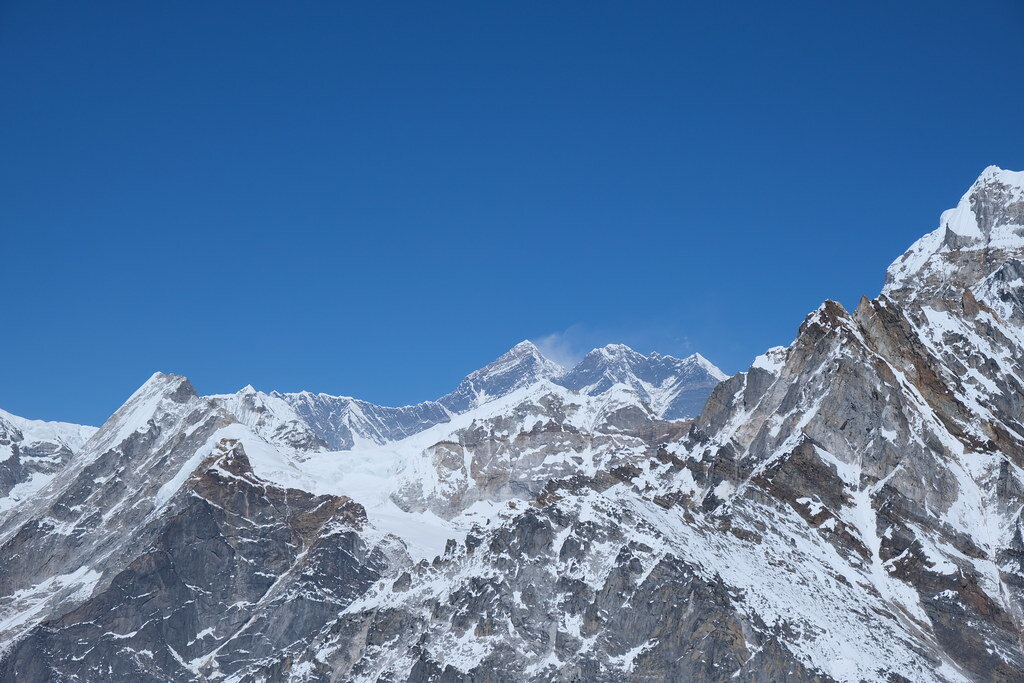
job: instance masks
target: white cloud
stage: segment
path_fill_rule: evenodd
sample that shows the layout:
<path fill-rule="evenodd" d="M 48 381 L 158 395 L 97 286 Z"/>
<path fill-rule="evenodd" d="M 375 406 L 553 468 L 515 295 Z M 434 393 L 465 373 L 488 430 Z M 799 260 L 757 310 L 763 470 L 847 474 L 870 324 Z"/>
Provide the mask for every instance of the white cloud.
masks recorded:
<path fill-rule="evenodd" d="M 545 357 L 568 369 L 578 363 L 589 349 L 581 350 L 573 341 L 570 334 L 571 328 L 563 332 L 557 332 L 532 340 L 540 350 Z"/>

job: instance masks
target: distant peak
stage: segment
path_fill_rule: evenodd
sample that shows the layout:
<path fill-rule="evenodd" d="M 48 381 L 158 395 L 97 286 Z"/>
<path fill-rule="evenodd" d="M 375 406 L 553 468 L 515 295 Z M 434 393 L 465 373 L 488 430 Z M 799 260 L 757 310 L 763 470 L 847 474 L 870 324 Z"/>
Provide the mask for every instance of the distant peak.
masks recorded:
<path fill-rule="evenodd" d="M 730 377 L 710 361 L 699 353 L 694 353 L 683 360 L 692 363 L 707 371 L 711 376 L 721 381 Z"/>
<path fill-rule="evenodd" d="M 625 344 L 617 343 L 611 343 L 604 346 L 596 348 L 588 353 L 586 357 L 595 358 L 601 358 L 616 361 L 622 361 L 643 358 L 646 357 Z"/>
<path fill-rule="evenodd" d="M 531 340 L 523 340 L 511 348 L 508 353 L 511 354 L 521 355 L 526 354 L 541 356 L 542 355 L 538 347 Z"/>
<path fill-rule="evenodd" d="M 538 364 L 549 368 L 558 365 L 545 357 L 536 344 L 529 340 L 523 340 L 515 345 L 488 365 L 474 372 L 471 376 L 480 373 L 489 373 L 496 370 L 504 371 L 509 365 L 530 364 Z"/>
<path fill-rule="evenodd" d="M 691 362 L 704 366 L 710 366 L 714 367 L 712 363 L 705 357 L 699 353 L 694 353 L 688 356 L 682 360 L 686 361 Z"/>
<path fill-rule="evenodd" d="M 538 382 L 560 376 L 564 373 L 564 368 L 544 356 L 533 342 L 525 339 L 487 365 L 471 373 L 458 385 L 454 391 L 438 399 L 437 403 L 452 413 L 460 413 L 521 388 Z"/>
<path fill-rule="evenodd" d="M 636 353 L 632 348 L 624 344 L 618 343 L 610 343 L 599 349 L 611 354 Z"/>
<path fill-rule="evenodd" d="M 470 376 L 489 374 L 495 371 L 504 372 L 507 367 L 527 364 L 555 365 L 552 361 L 548 360 L 534 343 L 527 339 L 518 343 L 487 365 L 474 372 Z"/>
<path fill-rule="evenodd" d="M 716 379 L 723 380 L 729 377 L 700 353 L 695 353 L 682 359 L 669 355 L 665 355 L 655 352 L 645 355 L 624 344 L 618 343 L 613 343 L 594 349 L 588 353 L 581 365 L 592 363 L 600 365 L 617 367 L 621 364 L 630 367 L 638 367 L 655 363 L 667 363 L 679 366 L 695 366 L 700 368 Z"/>
<path fill-rule="evenodd" d="M 616 387 L 628 387 L 645 401 L 659 418 L 672 420 L 698 415 L 705 400 L 716 384 L 729 377 L 698 353 L 684 359 L 656 353 L 645 355 L 624 344 L 616 343 L 593 349 L 575 366 L 555 382 L 571 390 L 590 395 L 602 394 Z"/>

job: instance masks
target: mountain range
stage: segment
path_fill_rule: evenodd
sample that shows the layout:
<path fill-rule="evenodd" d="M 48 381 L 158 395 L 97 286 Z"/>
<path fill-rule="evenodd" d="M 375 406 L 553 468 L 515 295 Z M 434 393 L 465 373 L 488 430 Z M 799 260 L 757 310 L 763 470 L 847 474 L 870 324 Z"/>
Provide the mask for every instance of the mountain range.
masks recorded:
<path fill-rule="evenodd" d="M 613 344 L 591 351 L 577 365 L 567 369 L 545 358 L 535 344 L 524 340 L 488 365 L 470 374 L 451 392 L 436 400 L 405 407 L 385 407 L 349 397 L 309 393 L 261 393 L 248 386 L 235 395 L 220 395 L 211 397 L 246 424 L 273 442 L 303 450 L 348 450 L 358 445 L 383 444 L 410 436 L 521 389 L 545 380 L 590 395 L 605 393 L 617 383 L 628 387 L 659 417 L 665 419 L 682 419 L 696 417 L 713 388 L 727 376 L 699 354 L 680 359 L 655 353 L 647 357 L 622 344 Z"/>
<path fill-rule="evenodd" d="M 570 370 L 548 361 L 530 341 L 519 344 L 436 401 L 396 409 L 326 394 L 242 392 L 201 397 L 185 377 L 156 373 L 99 429 L 0 417 L 0 681 L 502 681 L 731 680 L 754 681 L 1024 681 L 1024 174 L 989 167 L 926 235 L 889 267 L 882 293 L 851 310 L 828 300 L 804 319 L 791 345 L 767 350 L 744 371 L 728 378 L 699 354 L 683 360 L 612 345 L 593 350 Z"/>

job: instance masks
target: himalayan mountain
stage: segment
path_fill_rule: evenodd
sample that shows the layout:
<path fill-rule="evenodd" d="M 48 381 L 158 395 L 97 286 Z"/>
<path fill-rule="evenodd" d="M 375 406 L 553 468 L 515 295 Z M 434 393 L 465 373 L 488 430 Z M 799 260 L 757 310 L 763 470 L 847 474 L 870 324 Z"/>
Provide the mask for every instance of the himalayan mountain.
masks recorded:
<path fill-rule="evenodd" d="M 683 360 L 612 345 L 592 351 L 570 370 L 552 363 L 530 342 L 521 343 L 437 400 L 395 409 L 337 395 L 255 391 L 201 397 L 185 377 L 156 373 L 99 428 L 0 416 L 0 681 L 1024 681 L 1024 174 L 989 167 L 938 224 L 889 267 L 881 293 L 849 310 L 830 300 L 806 317 L 789 346 L 769 349 L 731 378 L 698 354 Z"/>

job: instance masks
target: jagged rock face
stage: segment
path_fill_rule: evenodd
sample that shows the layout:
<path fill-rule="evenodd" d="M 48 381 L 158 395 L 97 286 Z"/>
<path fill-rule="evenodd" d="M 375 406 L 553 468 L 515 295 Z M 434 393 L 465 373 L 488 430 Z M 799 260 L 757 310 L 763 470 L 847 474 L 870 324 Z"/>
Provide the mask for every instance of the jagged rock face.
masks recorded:
<path fill-rule="evenodd" d="M 809 318 L 776 375 L 765 378 L 759 368 L 719 391 L 687 441 L 676 449 L 686 464 L 683 479 L 694 482 L 692 503 L 708 514 L 731 517 L 733 525 L 755 529 L 767 521 L 761 507 L 785 504 L 819 535 L 807 541 L 832 546 L 840 556 L 830 570 L 849 576 L 879 598 L 906 637 L 923 630 L 923 642 L 935 643 L 931 656 L 961 674 L 976 679 L 1012 677 L 1024 664 L 1020 649 L 1019 595 L 1008 589 L 1007 578 L 1019 575 L 1019 566 L 1001 559 L 1013 550 L 1022 499 L 999 493 L 1001 477 L 1019 491 L 1017 443 L 998 449 L 985 433 L 1003 432 L 1007 424 L 980 411 L 960 379 L 927 344 L 928 330 L 915 329 L 903 310 L 884 298 L 862 304 L 852 316 L 831 302 Z M 955 624 L 972 624 L 968 634 Z"/>
<path fill-rule="evenodd" d="M 313 496 L 305 492 L 272 487 L 255 477 L 240 442 L 224 439 L 170 500 L 168 513 L 153 520 L 145 534 L 151 541 L 132 549 L 138 554 L 100 591 L 74 609 L 37 625 L 7 656 L 4 676 L 16 680 L 46 680 L 72 671 L 85 680 L 186 680 L 233 675 L 264 659 L 267 652 L 282 655 L 315 635 L 324 624 L 372 585 L 388 562 L 380 548 L 369 547 L 358 534 L 367 520 L 361 506 L 346 499 Z M 91 643 L 86 651 L 81 650 L 80 643 Z"/>
<path fill-rule="evenodd" d="M 694 481 L 693 502 L 703 510 L 730 516 L 759 502 L 786 503 L 866 576 L 869 589 L 887 599 L 894 617 L 908 622 L 958 674 L 980 680 L 1017 680 L 1024 665 L 1022 651 L 1021 534 L 1024 481 L 1024 411 L 1024 346 L 1020 327 L 1019 286 L 992 288 L 993 275 L 1015 268 L 1024 252 L 1020 199 L 1024 176 L 987 170 L 956 209 L 943 215 L 942 232 L 976 227 L 980 234 L 963 239 L 927 235 L 890 269 L 886 293 L 875 301 L 864 300 L 852 315 L 831 301 L 808 318 L 791 348 L 760 359 L 750 371 L 725 383 L 716 391 L 688 439 L 674 450 L 685 463 L 685 479 Z"/>
<path fill-rule="evenodd" d="M 380 584 L 364 602 L 347 611 L 313 644 L 318 658 L 299 657 L 327 680 L 552 680 L 720 680 L 735 672 L 757 670 L 765 680 L 814 680 L 814 676 L 780 646 L 774 636 L 757 637 L 764 624 L 736 613 L 734 592 L 718 577 L 706 576 L 700 568 L 663 551 L 658 530 L 642 524 L 631 512 L 605 508 L 578 488 L 563 502 L 525 511 L 508 524 L 491 533 L 468 537 L 465 546 L 452 546 L 441 562 L 417 566 L 402 587 Z M 443 594 L 428 589 L 439 582 L 447 586 Z M 702 642 L 699 653 L 690 646 L 693 640 Z M 612 482 L 591 482 L 603 488 Z"/>
<path fill-rule="evenodd" d="M 791 346 L 769 350 L 746 371 L 718 384 L 696 421 L 667 421 L 684 361 L 612 347 L 595 351 L 568 374 L 548 366 L 532 345 L 521 344 L 442 400 L 390 414 L 338 397 L 253 392 L 202 398 L 180 377 L 157 375 L 85 443 L 75 447 L 33 497 L 0 512 L 0 680 L 461 681 L 465 680 L 1024 681 L 1024 278 L 1024 176 L 988 168 L 956 208 L 890 268 L 884 293 L 850 311 L 830 301 L 806 318 Z M 0 448 L 26 440 L 0 423 Z"/>
<path fill-rule="evenodd" d="M 198 397 L 186 379 L 158 374 L 137 391 L 104 427 L 94 434 L 60 471 L 29 500 L 0 513 L 0 552 L 4 569 L 0 574 L 0 640 L 11 641 L 48 615 L 49 610 L 62 608 L 84 598 L 131 559 L 126 553 L 149 542 L 149 521 L 163 513 L 171 490 L 168 484 L 175 477 L 186 478 L 198 461 L 192 460 L 218 428 L 230 422 L 230 418 Z"/>

